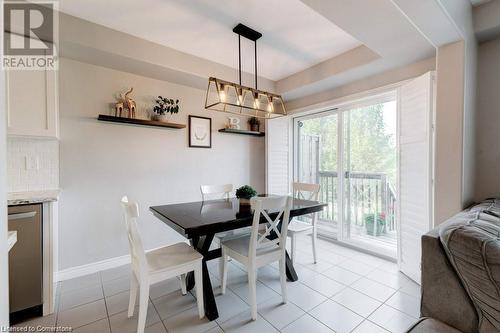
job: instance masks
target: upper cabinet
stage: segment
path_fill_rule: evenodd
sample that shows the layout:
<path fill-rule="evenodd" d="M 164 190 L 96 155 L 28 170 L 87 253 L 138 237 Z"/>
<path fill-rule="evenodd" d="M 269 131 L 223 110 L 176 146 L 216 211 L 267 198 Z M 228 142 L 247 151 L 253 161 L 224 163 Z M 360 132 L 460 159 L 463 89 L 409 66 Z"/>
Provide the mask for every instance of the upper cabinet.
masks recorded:
<path fill-rule="evenodd" d="M 58 98 L 57 71 L 52 69 L 40 70 L 6 70 L 7 104 L 7 115 L 8 135 L 15 136 L 28 136 L 39 137 L 58 138 L 59 134 L 58 117 Z M 14 34 L 12 38 L 26 38 Z"/>

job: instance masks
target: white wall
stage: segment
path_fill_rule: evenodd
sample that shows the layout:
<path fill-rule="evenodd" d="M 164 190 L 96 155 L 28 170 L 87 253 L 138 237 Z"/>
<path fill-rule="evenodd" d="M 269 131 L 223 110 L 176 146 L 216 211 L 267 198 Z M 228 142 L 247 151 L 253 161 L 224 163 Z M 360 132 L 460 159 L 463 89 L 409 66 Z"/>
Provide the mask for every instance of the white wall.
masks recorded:
<path fill-rule="evenodd" d="M 57 140 L 36 139 L 30 138 L 13 137 L 8 138 L 7 151 L 7 159 L 8 163 L 7 168 L 8 192 L 20 192 L 44 190 L 53 190 L 59 188 L 59 144 Z M 35 169 L 26 169 L 26 158 L 30 159 L 35 163 L 29 167 L 35 167 Z M 34 166 L 38 163 L 37 167 Z"/>
<path fill-rule="evenodd" d="M 264 191 L 264 138 L 224 134 L 216 131 L 224 126 L 226 114 L 204 110 L 205 91 L 62 58 L 60 64 L 60 182 L 61 189 L 59 219 L 59 266 L 61 270 L 127 254 L 128 248 L 119 201 L 122 195 L 126 194 L 141 204 L 141 231 L 147 249 L 181 240 L 179 235 L 152 216 L 147 207 L 154 205 L 200 200 L 199 184 L 233 183 L 237 186 L 250 183 L 259 192 Z M 125 91 L 129 87 L 134 87 L 133 96 L 141 109 L 152 105 L 155 97 L 159 95 L 180 99 L 181 110 L 171 121 L 187 124 L 189 114 L 212 117 L 212 149 L 188 148 L 188 129 L 165 129 L 124 125 L 96 121 L 98 113 L 108 113 L 116 93 Z"/>
<path fill-rule="evenodd" d="M 478 56 L 478 101 L 477 105 L 478 109 L 477 130 L 477 166 L 475 196 L 476 200 L 480 200 L 488 197 L 500 197 L 500 150 L 497 145 L 500 141 L 500 77 L 500 38 L 492 41 L 480 44 Z"/>

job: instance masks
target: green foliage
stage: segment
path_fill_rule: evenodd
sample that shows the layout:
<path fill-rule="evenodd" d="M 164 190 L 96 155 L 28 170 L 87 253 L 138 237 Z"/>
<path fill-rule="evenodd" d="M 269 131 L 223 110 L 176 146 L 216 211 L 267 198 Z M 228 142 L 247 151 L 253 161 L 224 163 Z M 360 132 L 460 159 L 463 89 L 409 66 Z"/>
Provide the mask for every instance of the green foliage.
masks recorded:
<path fill-rule="evenodd" d="M 154 106 L 153 111 L 155 113 L 159 115 L 163 115 L 167 113 L 175 114 L 179 112 L 179 104 L 178 106 L 179 100 L 175 100 L 166 98 L 159 96 L 156 100 L 157 105 Z"/>
<path fill-rule="evenodd" d="M 384 104 L 377 104 L 355 109 L 343 113 L 344 123 L 344 148 L 345 152 L 344 161 L 347 170 L 352 172 L 375 173 L 383 173 L 387 174 L 390 182 L 394 185 L 396 178 L 396 142 L 395 133 L 389 133 L 384 123 Z M 318 136 L 320 141 L 320 150 L 319 171 L 337 171 L 337 134 L 338 130 L 337 115 L 331 115 L 302 121 L 301 135 Z"/>
<path fill-rule="evenodd" d="M 257 195 L 257 193 L 252 187 L 248 185 L 243 185 L 245 186 L 242 186 L 236 190 L 236 196 L 237 198 L 246 199 L 250 199 L 255 196 Z"/>
<path fill-rule="evenodd" d="M 260 121 L 259 119 L 255 117 L 252 117 L 248 119 L 248 124 L 251 125 L 260 125 Z"/>

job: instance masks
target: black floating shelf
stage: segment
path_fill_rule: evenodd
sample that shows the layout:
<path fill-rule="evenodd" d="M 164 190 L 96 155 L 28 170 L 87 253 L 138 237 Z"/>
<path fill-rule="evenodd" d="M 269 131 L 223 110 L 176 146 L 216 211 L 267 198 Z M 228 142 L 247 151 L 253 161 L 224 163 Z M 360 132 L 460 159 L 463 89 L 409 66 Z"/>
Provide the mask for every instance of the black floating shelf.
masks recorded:
<path fill-rule="evenodd" d="M 239 134 L 244 135 L 248 135 L 261 137 L 265 136 L 265 133 L 263 132 L 251 131 L 247 130 L 235 129 L 223 128 L 225 129 L 219 129 L 219 132 L 224 133 Z"/>
<path fill-rule="evenodd" d="M 180 129 L 187 126 L 183 124 L 172 123 L 159 121 L 140 119 L 129 118 L 112 116 L 100 114 L 98 117 L 98 121 L 105 121 L 119 123 L 132 124 L 145 126 L 160 127 Z"/>

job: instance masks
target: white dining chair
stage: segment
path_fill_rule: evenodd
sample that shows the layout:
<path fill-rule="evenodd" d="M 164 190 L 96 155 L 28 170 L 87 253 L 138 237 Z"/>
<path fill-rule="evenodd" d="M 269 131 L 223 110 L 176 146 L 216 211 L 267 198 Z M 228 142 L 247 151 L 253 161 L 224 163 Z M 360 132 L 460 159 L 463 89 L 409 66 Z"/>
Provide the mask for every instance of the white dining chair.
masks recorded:
<path fill-rule="evenodd" d="M 291 239 L 291 255 L 292 263 L 295 264 L 296 256 L 296 239 L 298 235 L 312 235 L 312 246 L 314 263 L 317 263 L 317 250 L 316 246 L 317 240 L 317 213 L 313 213 L 312 216 L 311 223 L 301 221 L 296 218 L 293 218 L 288 228 L 288 235 Z M 293 196 L 298 199 L 318 201 L 320 186 L 319 184 L 312 184 L 295 182 L 293 185 Z"/>
<path fill-rule="evenodd" d="M 157 248 L 146 252 L 143 247 L 138 228 L 137 221 L 139 214 L 138 204 L 134 202 L 129 202 L 127 196 L 124 196 L 121 201 L 124 213 L 131 256 L 131 264 L 132 268 L 128 314 L 129 318 L 133 316 L 137 294 L 139 290 L 139 312 L 137 332 L 144 333 L 148 304 L 150 285 L 175 277 L 181 277 L 181 285 L 182 293 L 186 295 L 185 274 L 194 270 L 198 310 L 200 319 L 204 317 L 202 266 L 202 255 L 196 251 L 186 243 L 179 243 L 169 246 Z"/>
<path fill-rule="evenodd" d="M 202 196 L 202 201 L 212 200 L 217 199 L 229 199 L 233 190 L 233 184 L 226 184 L 222 185 L 201 185 L 200 189 Z M 215 246 L 220 245 L 222 241 L 249 234 L 250 232 L 250 228 L 241 228 L 235 230 L 227 231 L 218 233 L 214 235 L 214 242 Z M 220 279 L 222 276 L 222 257 L 219 260 L 219 269 Z"/>
<path fill-rule="evenodd" d="M 233 184 L 226 184 L 222 185 L 202 185 L 201 184 L 200 189 L 202 196 L 202 201 L 210 200 L 215 199 L 229 199 L 230 196 L 233 191 Z"/>
<path fill-rule="evenodd" d="M 228 258 L 230 257 L 244 265 L 248 271 L 249 297 L 251 307 L 252 320 L 257 320 L 257 310 L 256 289 L 257 269 L 276 261 L 279 261 L 279 270 L 283 303 L 287 303 L 286 278 L 286 249 L 287 231 L 292 200 L 292 197 L 253 197 L 251 202 L 254 212 L 251 233 L 250 235 L 221 242 L 222 252 L 223 271 L 222 278 L 222 294 L 225 294 L 227 282 L 227 276 Z M 259 227 L 262 215 L 266 221 L 264 232 L 259 232 Z M 277 212 L 278 214 L 273 221 L 268 214 L 268 212 Z M 274 232 L 278 238 L 271 240 L 266 237 Z M 278 227 L 281 219 L 281 228 Z"/>

